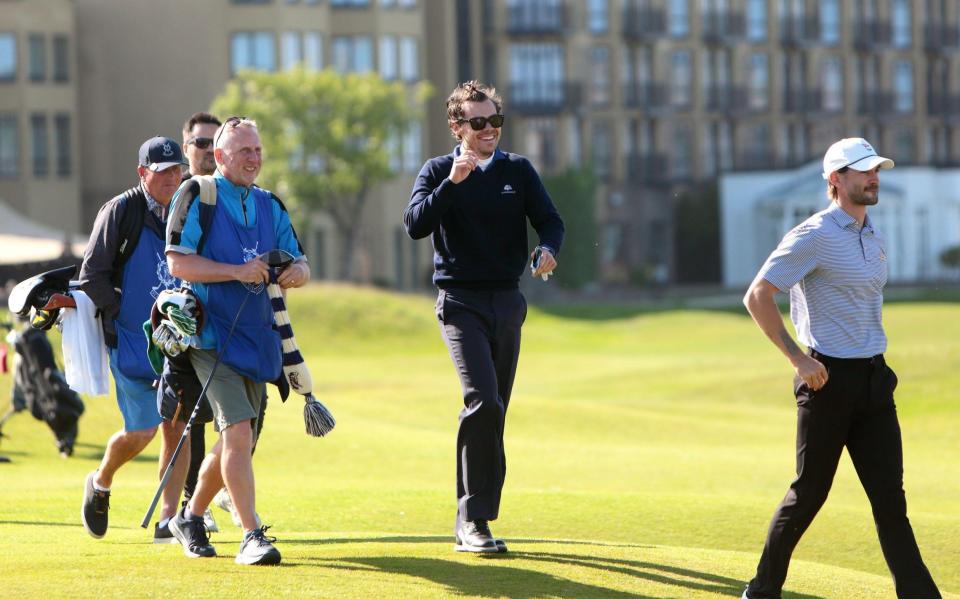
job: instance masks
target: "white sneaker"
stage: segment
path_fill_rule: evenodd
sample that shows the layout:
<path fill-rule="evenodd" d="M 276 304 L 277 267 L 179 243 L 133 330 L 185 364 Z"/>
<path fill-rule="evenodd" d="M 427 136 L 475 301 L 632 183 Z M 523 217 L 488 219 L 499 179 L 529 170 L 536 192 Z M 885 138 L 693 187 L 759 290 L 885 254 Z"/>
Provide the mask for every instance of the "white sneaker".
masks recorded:
<path fill-rule="evenodd" d="M 741 597 L 741 599 L 749 599 L 749 598 L 747 594 L 747 590 L 745 589 Z"/>
<path fill-rule="evenodd" d="M 219 532 L 219 528 L 215 520 L 209 507 L 205 511 L 203 515 L 203 519 L 205 527 L 208 532 Z"/>
<path fill-rule="evenodd" d="M 226 488 L 224 486 L 217 494 L 214 499 L 214 504 L 221 509 L 230 513 L 232 521 L 237 527 L 242 527 L 242 524 L 239 515 L 234 506 L 231 498 Z M 258 528 L 262 526 L 261 520 L 258 514 L 255 512 L 256 525 Z"/>

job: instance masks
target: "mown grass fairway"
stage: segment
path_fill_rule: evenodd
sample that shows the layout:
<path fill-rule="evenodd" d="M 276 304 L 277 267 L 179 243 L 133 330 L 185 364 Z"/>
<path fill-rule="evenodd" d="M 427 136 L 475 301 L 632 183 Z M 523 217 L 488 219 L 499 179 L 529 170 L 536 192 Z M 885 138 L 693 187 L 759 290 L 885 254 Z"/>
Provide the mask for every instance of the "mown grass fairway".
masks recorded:
<path fill-rule="evenodd" d="M 291 315 L 321 397 L 339 421 L 329 438 L 311 439 L 303 433 L 301 397 L 271 401 L 256 464 L 259 511 L 278 538 L 284 564 L 276 568 L 241 568 L 232 562 L 241 536 L 224 512 L 215 511 L 223 531 L 212 536 L 221 558 L 189 561 L 175 545 L 151 545 L 152 533 L 138 527 L 156 485 L 157 441 L 115 478 L 107 537 L 94 541 L 81 527 L 79 513 L 84 475 L 97 465 L 105 440 L 121 423 L 111 398 L 88 398 L 76 456 L 60 460 L 46 426 L 23 413 L 8 422 L 0 451 L 14 460 L 0 466 L 0 530 L 5 541 L 0 570 L 4 596 L 79 596 L 570 597 L 738 597 L 756 567 L 770 515 L 792 478 L 795 412 L 789 366 L 744 313 L 681 311 L 635 314 L 597 310 L 573 318 L 531 309 L 506 433 L 509 469 L 501 516 L 492 529 L 510 542 L 511 553 L 488 559 L 452 552 L 454 445 L 460 388 L 438 333 L 430 299 L 333 286 L 317 286 L 291 294 Z M 897 397 L 905 447 L 905 480 L 910 516 L 927 564 L 946 596 L 960 597 L 960 313 L 955 303 L 888 304 L 884 314 L 890 342 L 888 361 L 901 377 Z M 800 544 L 788 577 L 786 598 L 894 598 L 865 496 L 846 455 L 827 503 Z M 12 377 L 0 378 L 4 407 Z"/>

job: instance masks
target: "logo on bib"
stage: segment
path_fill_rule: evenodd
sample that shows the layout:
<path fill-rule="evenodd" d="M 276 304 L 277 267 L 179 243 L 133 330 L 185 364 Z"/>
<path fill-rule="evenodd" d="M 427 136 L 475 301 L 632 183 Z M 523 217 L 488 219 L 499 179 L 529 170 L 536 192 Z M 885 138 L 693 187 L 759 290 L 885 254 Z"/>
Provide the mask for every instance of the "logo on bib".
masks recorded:
<path fill-rule="evenodd" d="M 161 292 L 167 290 L 176 290 L 179 286 L 179 280 L 170 273 L 168 264 L 165 257 L 157 252 L 157 260 L 156 272 L 158 284 L 152 287 L 150 293 L 155 300 Z"/>
<path fill-rule="evenodd" d="M 245 263 L 258 258 L 260 254 L 258 249 L 259 241 L 258 241 L 253 248 L 242 248 L 242 256 Z M 259 294 L 264 290 L 265 286 L 263 282 L 257 283 L 248 283 L 244 282 L 243 285 L 252 293 Z"/>

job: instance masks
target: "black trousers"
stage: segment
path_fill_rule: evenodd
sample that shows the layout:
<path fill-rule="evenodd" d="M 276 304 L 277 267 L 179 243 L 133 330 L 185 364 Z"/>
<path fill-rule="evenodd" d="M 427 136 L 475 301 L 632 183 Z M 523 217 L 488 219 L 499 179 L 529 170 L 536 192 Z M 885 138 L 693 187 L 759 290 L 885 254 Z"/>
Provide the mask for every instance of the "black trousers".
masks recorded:
<path fill-rule="evenodd" d="M 797 476 L 774 513 L 756 576 L 750 583 L 747 591 L 750 598 L 780 598 L 793 550 L 827 498 L 842 451 L 845 446 L 870 502 L 883 554 L 894 579 L 897 596 L 904 599 L 933 599 L 941 596 L 921 557 L 907 514 L 903 480 L 902 440 L 893 395 L 898 379 L 881 355 L 863 359 L 837 359 L 812 351 L 811 355 L 823 363 L 829 375 L 827 384 L 815 392 L 798 378 L 794 382 L 798 411 L 796 451 Z"/>
<path fill-rule="evenodd" d="M 457 520 L 497 519 L 506 470 L 506 460 L 503 442 L 505 415 L 509 403 L 519 357 L 521 330 L 526 314 L 526 301 L 518 290 L 481 291 L 477 290 L 447 289 L 439 292 L 436 309 L 442 333 L 461 382 L 464 406 L 460 413 L 457 441 L 457 490 L 458 507 Z"/>

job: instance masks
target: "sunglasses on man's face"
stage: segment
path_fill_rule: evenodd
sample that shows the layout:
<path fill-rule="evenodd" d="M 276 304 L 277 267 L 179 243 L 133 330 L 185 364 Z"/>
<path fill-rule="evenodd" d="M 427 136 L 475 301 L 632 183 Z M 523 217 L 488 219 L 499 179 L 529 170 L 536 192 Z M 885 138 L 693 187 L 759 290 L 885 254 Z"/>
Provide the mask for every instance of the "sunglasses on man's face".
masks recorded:
<path fill-rule="evenodd" d="M 204 150 L 209 148 L 213 143 L 213 139 L 204 137 L 194 137 L 189 139 L 185 142 L 185 146 L 186 145 L 194 144 L 197 148 Z"/>
<path fill-rule="evenodd" d="M 248 118 L 244 116 L 233 116 L 226 119 L 223 124 L 216 133 L 213 141 L 215 145 L 224 132 L 228 127 L 233 128 L 237 127 L 241 123 L 245 121 Z"/>
<path fill-rule="evenodd" d="M 488 117 L 480 116 L 467 119 L 459 119 L 456 123 L 469 123 L 471 128 L 476 131 L 482 131 L 488 122 L 494 129 L 498 129 L 504 124 L 504 115 L 500 114 L 496 114 Z"/>

